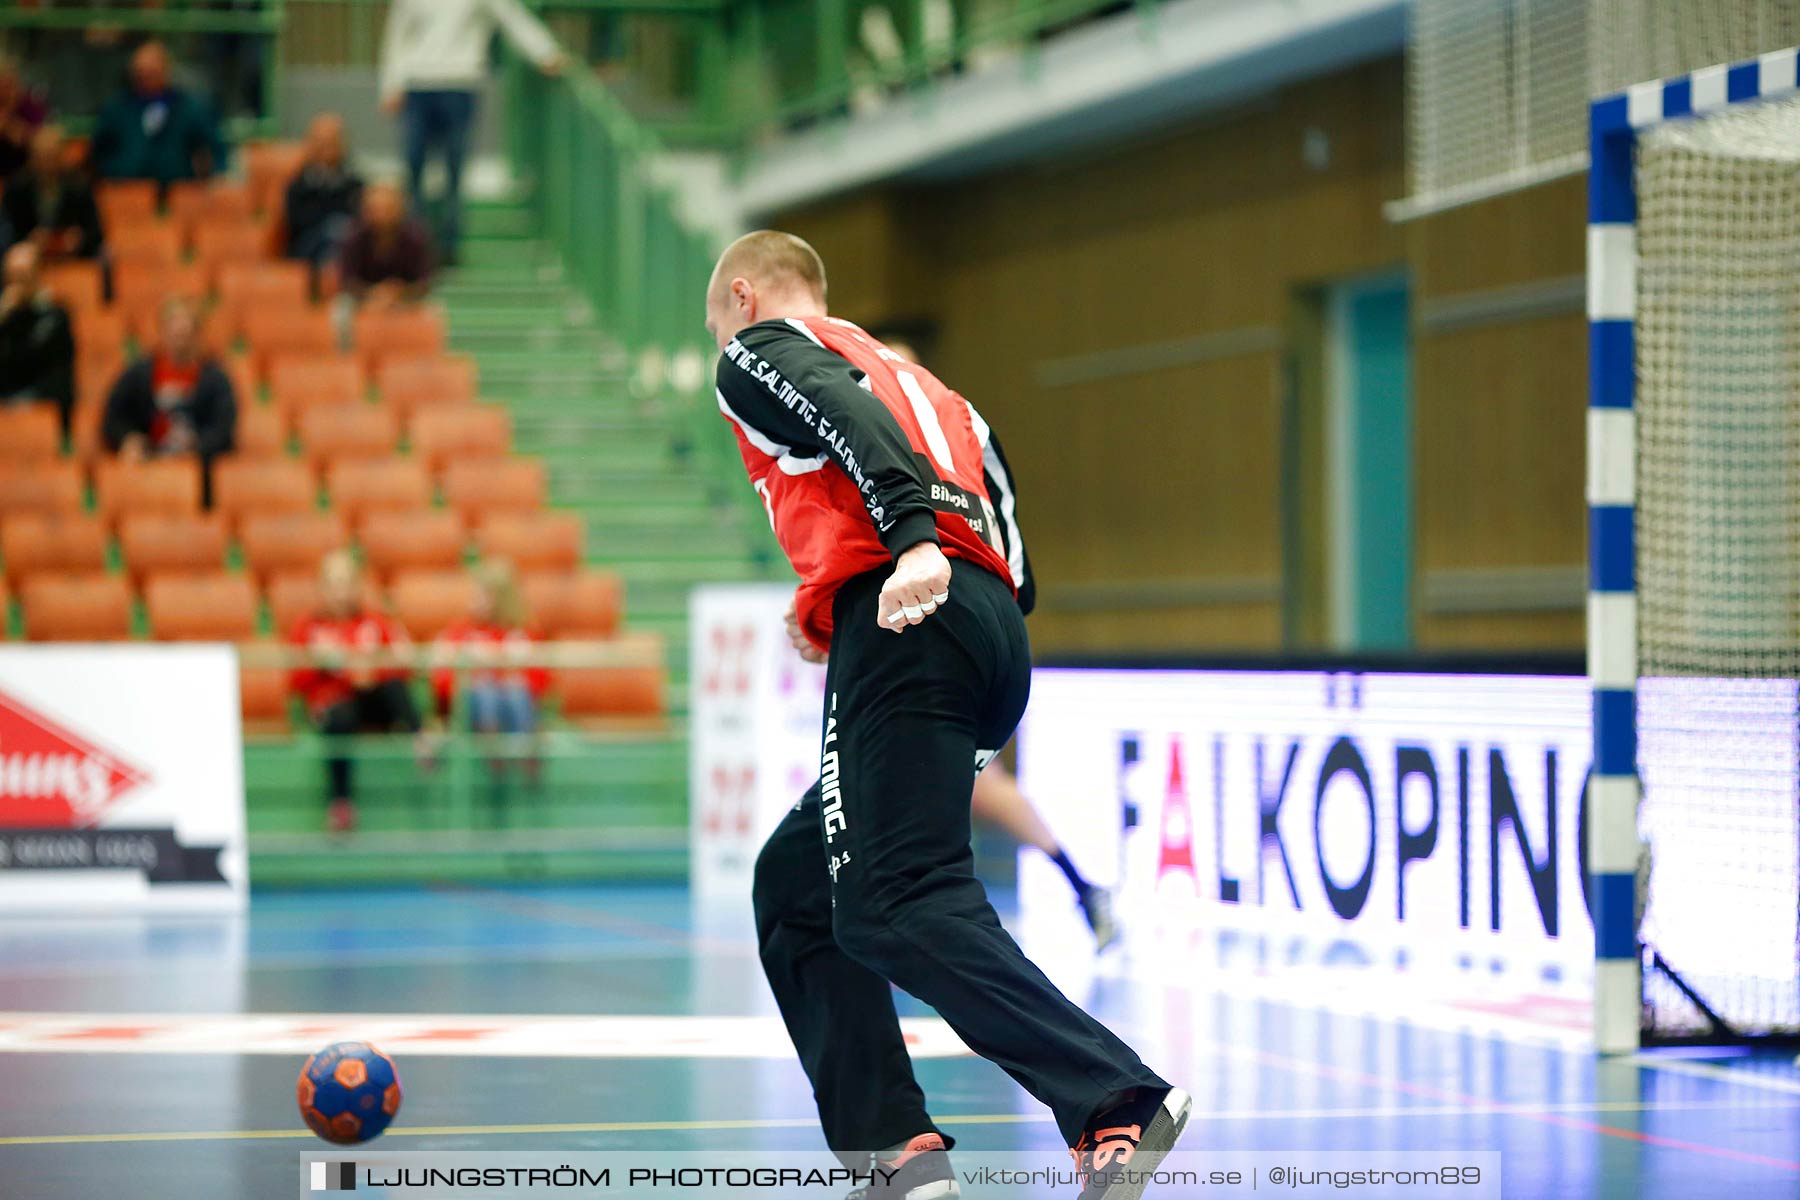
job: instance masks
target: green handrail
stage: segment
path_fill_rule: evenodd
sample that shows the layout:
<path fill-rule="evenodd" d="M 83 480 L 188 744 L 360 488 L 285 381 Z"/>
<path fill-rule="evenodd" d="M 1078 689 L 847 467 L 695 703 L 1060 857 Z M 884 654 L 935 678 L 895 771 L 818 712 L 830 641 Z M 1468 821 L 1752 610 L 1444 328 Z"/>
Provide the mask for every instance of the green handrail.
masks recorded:
<path fill-rule="evenodd" d="M 739 148 L 769 130 L 846 112 L 858 90 L 901 93 L 957 69 L 981 51 L 1004 45 L 1029 54 L 1046 34 L 1119 5 L 1117 0 L 952 0 L 950 29 L 928 38 L 925 0 L 523 0 L 545 18 L 626 17 L 661 20 L 693 41 L 690 64 L 672 107 L 641 118 L 673 138 Z M 26 7 L 0 0 L 0 29 L 79 29 L 95 26 L 158 34 L 248 33 L 266 35 L 272 68 L 281 61 L 279 46 L 297 9 L 370 10 L 388 0 L 263 0 L 259 5 L 225 9 L 203 0 L 164 0 L 158 7 L 117 6 L 94 0 Z M 901 42 L 899 59 L 885 63 L 866 62 L 856 36 L 863 13 L 877 7 L 889 10 Z M 1160 0 L 1132 0 L 1149 28 Z M 372 53 L 365 38 L 356 56 Z"/>
<path fill-rule="evenodd" d="M 521 195 L 544 239 L 559 253 L 569 277 L 592 304 L 600 323 L 622 342 L 649 392 L 646 401 L 675 407 L 680 414 L 684 449 L 699 460 L 707 478 L 722 481 L 720 494 L 747 509 L 761 510 L 748 486 L 733 486 L 742 475 L 732 440 L 713 401 L 711 377 L 716 351 L 704 331 L 703 296 L 720 245 L 715 233 L 693 226 L 683 215 L 675 190 L 655 177 L 662 144 L 587 69 L 577 66 L 552 79 L 509 50 L 503 61 L 508 154 Z"/>

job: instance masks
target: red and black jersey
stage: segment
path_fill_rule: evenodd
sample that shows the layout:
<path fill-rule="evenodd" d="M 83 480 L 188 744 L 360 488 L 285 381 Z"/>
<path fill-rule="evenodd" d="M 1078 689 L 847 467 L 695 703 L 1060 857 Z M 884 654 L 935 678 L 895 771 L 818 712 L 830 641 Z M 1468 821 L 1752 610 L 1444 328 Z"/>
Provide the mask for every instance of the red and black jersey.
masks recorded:
<path fill-rule="evenodd" d="M 377 611 L 367 610 L 346 619 L 317 614 L 301 619 L 289 633 L 289 644 L 321 651 L 334 651 L 349 655 L 391 648 L 405 648 L 409 643 L 405 632 L 393 619 Z M 388 666 L 369 672 L 367 681 L 359 681 L 360 673 L 314 665 L 294 669 L 290 674 L 290 690 L 299 696 L 314 714 L 347 699 L 371 683 L 407 679 L 408 671 Z"/>
<path fill-rule="evenodd" d="M 542 699 L 551 679 L 547 668 L 518 665 L 516 659 L 529 655 L 536 645 L 536 638 L 526 629 L 464 619 L 447 626 L 433 641 L 435 656 L 449 662 L 463 655 L 480 666 L 465 666 L 467 681 L 473 684 L 521 683 L 535 699 Z M 439 711 L 447 714 L 451 710 L 457 682 L 457 669 L 451 665 L 433 670 L 431 680 Z"/>
<path fill-rule="evenodd" d="M 908 548 L 926 540 L 938 543 L 947 555 L 973 562 L 1009 581 L 1027 612 L 1032 604 L 1031 576 L 1018 526 L 1012 482 L 997 441 L 985 421 L 964 398 L 848 321 L 819 317 L 772 320 L 749 326 L 728 344 L 718 367 L 717 388 L 720 410 L 734 425 L 750 481 L 762 499 L 779 542 L 801 579 L 796 605 L 800 626 L 818 647 L 829 648 L 833 599 L 845 580 L 889 564 Z"/>

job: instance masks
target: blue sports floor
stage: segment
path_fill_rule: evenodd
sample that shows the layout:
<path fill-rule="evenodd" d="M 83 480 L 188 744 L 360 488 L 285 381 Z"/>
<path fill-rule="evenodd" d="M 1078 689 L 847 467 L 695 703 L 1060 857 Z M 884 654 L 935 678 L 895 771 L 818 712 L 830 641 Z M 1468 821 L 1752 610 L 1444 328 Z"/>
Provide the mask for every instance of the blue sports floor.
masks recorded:
<path fill-rule="evenodd" d="M 299 1153 L 323 1148 L 297 1121 L 293 1082 L 306 1046 L 361 1027 L 399 1062 L 407 1098 L 383 1149 L 821 1148 L 804 1076 L 777 1044 L 742 1058 L 743 1027 L 709 1018 L 768 1018 L 771 1010 L 751 945 L 734 927 L 700 933 L 681 888 L 489 889 L 257 895 L 247 919 L 10 920 L 0 928 L 0 1197 L 28 1200 L 255 1200 L 294 1196 Z M 1166 968 L 1155 983 L 1091 976 L 1071 988 L 1196 1098 L 1185 1150 L 1499 1150 L 1507 1197 L 1800 1197 L 1800 1075 L 1786 1056 L 1666 1055 L 1600 1062 L 1579 1049 L 1408 1023 L 1400 988 L 1389 1020 L 1314 1007 L 1304 987 L 1283 999 L 1278 969 L 1254 995 L 1203 973 L 1174 984 Z M 969 1056 L 924 1057 L 918 1069 L 938 1120 L 968 1148 L 1054 1147 L 1057 1133 L 1043 1112 L 996 1068 Z M 590 1016 L 670 1017 L 674 1020 L 581 1025 Z"/>

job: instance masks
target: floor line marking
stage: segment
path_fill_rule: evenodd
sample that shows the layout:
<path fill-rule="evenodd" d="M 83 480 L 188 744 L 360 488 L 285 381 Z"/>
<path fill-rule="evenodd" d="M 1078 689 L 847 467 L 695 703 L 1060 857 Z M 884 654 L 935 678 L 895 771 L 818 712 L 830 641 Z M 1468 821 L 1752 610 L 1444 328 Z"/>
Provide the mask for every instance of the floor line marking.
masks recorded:
<path fill-rule="evenodd" d="M 1701 1062 L 1664 1059 L 1650 1053 L 1627 1056 L 1626 1061 L 1643 1068 L 1690 1076 L 1749 1088 L 1788 1094 L 1800 1095 L 1800 1079 L 1783 1079 Z"/>
<path fill-rule="evenodd" d="M 1712 1157 L 1781 1169 L 1800 1174 L 1800 1162 L 1597 1123 L 1547 1111 L 1513 1111 L 1508 1114 L 1582 1132 L 1602 1134 L 1611 1137 L 1669 1149 L 1677 1149 Z M 1285 1056 L 1259 1050 L 1242 1051 L 1250 1059 L 1261 1064 L 1372 1087 L 1388 1087 L 1410 1095 L 1483 1107 L 1488 1111 L 1507 1111 L 1500 1102 L 1485 1102 L 1477 1096 Z"/>
<path fill-rule="evenodd" d="M 1689 1111 L 1743 1107 L 1735 1102 L 1655 1102 L 1617 1101 L 1613 1102 L 1572 1102 L 1560 1105 L 1463 1104 L 1436 1106 L 1387 1106 L 1368 1108 L 1271 1110 L 1266 1108 L 1192 1113 L 1192 1121 L 1354 1119 L 1444 1117 L 1491 1114 L 1525 1116 L 1590 1112 Z M 585 1133 L 692 1132 L 773 1129 L 810 1129 L 818 1125 L 815 1117 L 734 1120 L 441 1126 L 390 1128 L 384 1138 L 472 1136 L 510 1136 Z M 286 1130 L 184 1131 L 9 1136 L 0 1138 L 0 1146 L 67 1145 L 206 1141 L 313 1140 L 311 1131 L 298 1127 Z M 946 1114 L 935 1119 L 942 1125 L 1054 1125 L 1048 1113 Z"/>

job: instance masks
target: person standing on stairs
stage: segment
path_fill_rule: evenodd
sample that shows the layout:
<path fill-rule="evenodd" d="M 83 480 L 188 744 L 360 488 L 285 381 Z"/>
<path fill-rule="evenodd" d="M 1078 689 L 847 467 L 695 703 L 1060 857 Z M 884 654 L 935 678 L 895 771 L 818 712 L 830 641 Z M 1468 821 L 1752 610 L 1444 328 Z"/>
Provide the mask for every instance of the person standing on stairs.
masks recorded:
<path fill-rule="evenodd" d="M 379 89 L 382 111 L 400 118 L 409 189 L 414 213 L 433 214 L 437 244 L 446 265 L 457 264 L 461 229 L 461 196 L 463 167 L 477 109 L 477 94 L 486 76 L 488 47 L 497 29 L 546 75 L 559 75 L 567 61 L 551 32 L 516 0 L 393 0 L 389 8 L 380 54 Z M 444 194 L 434 211 L 424 196 L 424 176 L 428 157 L 441 156 L 445 174 Z"/>

